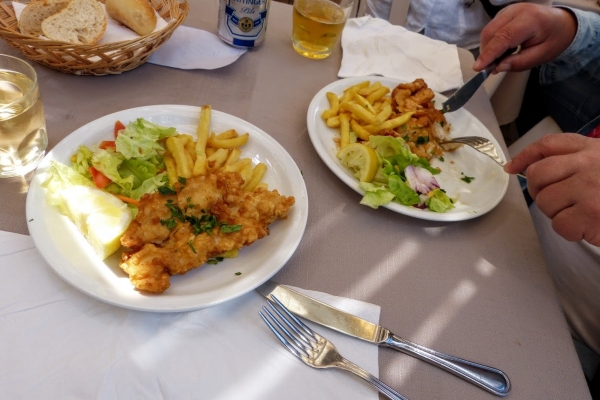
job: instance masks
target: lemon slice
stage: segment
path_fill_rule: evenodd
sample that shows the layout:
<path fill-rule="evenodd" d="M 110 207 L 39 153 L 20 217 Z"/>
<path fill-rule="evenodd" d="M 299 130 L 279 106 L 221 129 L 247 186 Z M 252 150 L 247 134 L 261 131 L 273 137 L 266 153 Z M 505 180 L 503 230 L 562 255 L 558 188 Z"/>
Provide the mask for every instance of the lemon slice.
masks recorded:
<path fill-rule="evenodd" d="M 121 237 L 132 221 L 132 215 L 126 204 L 114 196 L 94 187 L 76 185 L 63 189 L 60 194 L 63 199 L 67 215 L 85 237 L 100 257 L 104 259 L 119 249 Z"/>
<path fill-rule="evenodd" d="M 379 168 L 379 160 L 375 151 L 369 146 L 359 143 L 353 143 L 347 145 L 338 151 L 337 156 L 345 167 L 352 169 L 355 173 L 355 177 L 361 182 L 372 182 Z"/>

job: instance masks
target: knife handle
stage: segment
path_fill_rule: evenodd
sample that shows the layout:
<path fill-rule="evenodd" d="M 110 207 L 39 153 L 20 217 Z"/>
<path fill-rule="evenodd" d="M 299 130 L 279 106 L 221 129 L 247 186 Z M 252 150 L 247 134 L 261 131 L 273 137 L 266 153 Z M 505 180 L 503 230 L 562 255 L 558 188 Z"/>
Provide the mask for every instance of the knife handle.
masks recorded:
<path fill-rule="evenodd" d="M 500 63 L 502 60 L 511 55 L 517 53 L 521 49 L 518 47 L 514 48 L 510 48 L 507 50 L 486 67 L 485 66 L 484 70 L 486 73 L 486 78 L 493 72 Z"/>
<path fill-rule="evenodd" d="M 410 355 L 441 368 L 482 388 L 487 391 L 498 396 L 505 396 L 509 393 L 511 386 L 508 376 L 501 370 L 435 351 L 405 339 L 391 333 L 387 340 L 381 344 Z"/>

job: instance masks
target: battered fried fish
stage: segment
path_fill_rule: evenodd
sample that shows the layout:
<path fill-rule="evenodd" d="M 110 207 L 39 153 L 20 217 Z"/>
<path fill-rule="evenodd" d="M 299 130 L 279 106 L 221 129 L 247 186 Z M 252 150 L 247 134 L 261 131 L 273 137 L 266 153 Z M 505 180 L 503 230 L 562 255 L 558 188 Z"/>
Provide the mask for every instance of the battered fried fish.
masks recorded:
<path fill-rule="evenodd" d="M 244 181 L 238 172 L 218 172 L 210 175 L 193 177 L 175 185 L 174 190 L 165 190 L 145 195 L 140 199 L 138 215 L 121 239 L 121 244 L 129 249 L 123 253 L 120 266 L 129 276 L 131 282 L 139 290 L 160 293 L 170 287 L 170 275 L 182 274 L 227 251 L 247 246 L 269 234 L 269 224 L 279 218 L 286 218 L 288 211 L 295 201 L 294 197 L 281 196 L 276 190 L 270 191 L 259 187 L 253 192 L 243 191 Z"/>
<path fill-rule="evenodd" d="M 435 94 L 427 85 L 423 79 L 417 79 L 410 83 L 399 84 L 392 92 L 392 107 L 399 114 L 410 112 L 414 113 L 411 119 L 403 127 L 380 133 L 386 135 L 403 137 L 413 153 L 420 157 L 428 159 L 441 156 L 444 150 L 437 142 L 447 140 L 450 127 L 441 111 L 435 108 L 433 101 Z M 447 151 L 455 148 L 446 147 Z"/>

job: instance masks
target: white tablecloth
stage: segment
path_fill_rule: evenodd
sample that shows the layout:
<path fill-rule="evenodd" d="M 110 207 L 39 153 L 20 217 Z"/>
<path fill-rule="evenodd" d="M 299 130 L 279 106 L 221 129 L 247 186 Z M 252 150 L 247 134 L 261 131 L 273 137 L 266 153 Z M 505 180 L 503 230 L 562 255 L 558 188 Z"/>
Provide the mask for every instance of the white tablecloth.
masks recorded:
<path fill-rule="evenodd" d="M 4 399 L 229 399 L 378 399 L 377 392 L 359 378 L 339 370 L 319 371 L 302 364 L 283 347 L 259 317 L 258 312 L 267 302 L 255 291 L 227 303 L 198 311 L 177 313 L 155 313 L 134 311 L 113 306 L 91 298 L 64 282 L 42 259 L 29 236 L 0 232 L 0 361 L 0 396 Z M 313 325 L 315 330 L 332 340 L 346 357 L 374 374 L 378 375 L 378 347 Z M 379 306 L 308 291 L 310 295 L 375 322 L 379 320 Z"/>

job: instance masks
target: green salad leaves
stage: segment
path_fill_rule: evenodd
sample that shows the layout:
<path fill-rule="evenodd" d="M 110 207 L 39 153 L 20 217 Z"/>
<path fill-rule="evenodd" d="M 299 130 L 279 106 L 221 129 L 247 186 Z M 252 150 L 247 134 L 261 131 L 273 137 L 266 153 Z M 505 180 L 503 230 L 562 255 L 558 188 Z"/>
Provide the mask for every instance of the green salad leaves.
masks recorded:
<path fill-rule="evenodd" d="M 81 145 L 71 159 L 73 165 L 69 166 L 53 161 L 47 171 L 47 177 L 43 185 L 47 190 L 47 199 L 49 204 L 62 208 L 62 200 L 59 194 L 66 188 L 79 185 L 88 186 L 95 186 L 110 193 L 120 196 L 122 200 L 128 202 L 135 214 L 137 210 L 136 203 L 144 194 L 152 192 L 164 186 L 168 181 L 163 156 L 165 149 L 161 144 L 160 140 L 177 134 L 176 129 L 163 127 L 146 120 L 139 118 L 127 125 L 125 129 L 119 131 L 115 141 L 105 141 L 93 148 Z M 101 180 L 101 186 L 98 179 L 98 174 L 102 175 Z"/>
<path fill-rule="evenodd" d="M 434 176 L 439 174 L 440 170 L 431 166 L 428 160 L 419 157 L 412 153 L 403 139 L 390 136 L 380 136 L 372 135 L 367 143 L 374 149 L 381 161 L 381 166 L 373 182 L 369 183 L 361 182 L 360 187 L 366 192 L 360 204 L 375 208 L 394 201 L 407 206 L 414 206 L 420 208 L 426 208 L 435 212 L 444 212 L 454 208 L 454 199 L 450 198 L 440 187 Z"/>

